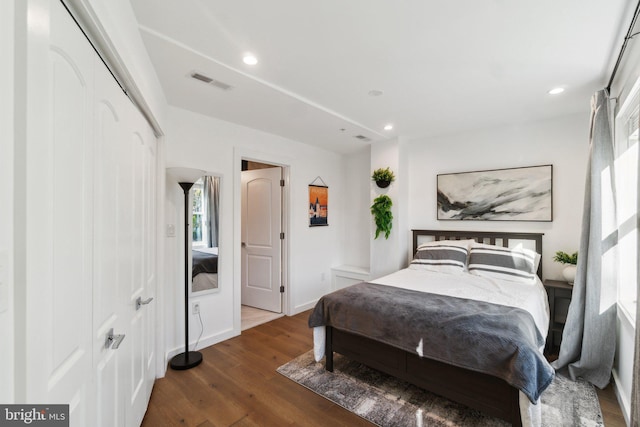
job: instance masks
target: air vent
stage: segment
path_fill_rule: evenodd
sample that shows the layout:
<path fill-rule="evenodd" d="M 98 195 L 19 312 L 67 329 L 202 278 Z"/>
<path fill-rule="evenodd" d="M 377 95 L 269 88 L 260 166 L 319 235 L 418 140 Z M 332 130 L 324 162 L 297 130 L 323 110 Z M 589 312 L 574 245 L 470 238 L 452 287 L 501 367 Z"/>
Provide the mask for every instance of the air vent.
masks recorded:
<path fill-rule="evenodd" d="M 192 78 L 211 85 L 225 91 L 229 90 L 233 88 L 232 86 L 220 81 L 214 79 L 200 73 L 196 72 L 192 72 L 190 75 Z"/>
<path fill-rule="evenodd" d="M 365 141 L 371 141 L 371 139 L 370 138 L 363 135 L 355 135 L 354 137 L 360 140 Z"/>
<path fill-rule="evenodd" d="M 210 78 L 201 74 L 195 72 L 191 74 L 192 79 L 193 78 L 199 80 L 206 83 L 209 83 L 213 81 L 214 80 Z"/>

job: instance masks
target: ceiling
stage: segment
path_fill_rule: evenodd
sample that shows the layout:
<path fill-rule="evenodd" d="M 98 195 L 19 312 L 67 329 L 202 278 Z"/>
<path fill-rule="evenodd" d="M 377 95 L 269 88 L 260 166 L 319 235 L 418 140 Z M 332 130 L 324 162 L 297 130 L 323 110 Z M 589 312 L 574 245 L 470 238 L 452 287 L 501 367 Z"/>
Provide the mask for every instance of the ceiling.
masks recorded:
<path fill-rule="evenodd" d="M 355 151 L 370 143 L 400 137 L 412 139 L 545 119 L 580 112 L 588 114 L 590 96 L 607 83 L 633 13 L 632 0 L 318 0 L 131 0 L 144 41 L 170 105 L 343 153 Z M 194 71 L 233 87 L 226 91 L 191 78 Z M 260 62 L 252 66 L 242 63 L 245 52 L 252 52 Z M 558 85 L 566 92 L 552 97 L 546 92 Z M 390 122 L 393 130 L 383 130 Z M 371 91 L 383 92 L 372 97 Z"/>

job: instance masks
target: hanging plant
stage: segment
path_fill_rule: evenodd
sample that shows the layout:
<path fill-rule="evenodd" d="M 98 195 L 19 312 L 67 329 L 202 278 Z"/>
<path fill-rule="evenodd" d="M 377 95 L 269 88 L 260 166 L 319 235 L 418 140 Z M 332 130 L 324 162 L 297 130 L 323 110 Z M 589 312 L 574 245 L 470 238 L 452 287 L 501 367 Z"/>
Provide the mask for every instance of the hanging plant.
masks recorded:
<path fill-rule="evenodd" d="M 380 195 L 374 200 L 370 210 L 375 219 L 376 227 L 375 240 L 379 237 L 380 233 L 384 232 L 385 236 L 385 239 L 388 239 L 392 228 L 392 223 L 393 217 L 391 209 L 392 205 L 392 201 L 390 197 L 386 195 Z"/>
<path fill-rule="evenodd" d="M 376 182 L 377 186 L 381 188 L 386 188 L 389 184 L 395 180 L 395 176 L 388 166 L 387 168 L 381 168 L 374 170 L 371 179 Z"/>

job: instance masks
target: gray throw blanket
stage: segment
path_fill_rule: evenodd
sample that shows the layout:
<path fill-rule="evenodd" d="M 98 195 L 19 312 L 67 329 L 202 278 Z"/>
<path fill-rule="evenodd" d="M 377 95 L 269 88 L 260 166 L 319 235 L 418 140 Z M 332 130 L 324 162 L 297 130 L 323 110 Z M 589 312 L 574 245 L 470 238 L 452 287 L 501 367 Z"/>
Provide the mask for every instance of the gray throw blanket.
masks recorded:
<path fill-rule="evenodd" d="M 309 327 L 331 326 L 344 331 L 364 336 L 413 353 L 456 366 L 492 375 L 503 379 L 526 394 L 531 402 L 535 403 L 554 377 L 554 370 L 538 350 L 544 343 L 531 314 L 521 309 L 479 301 L 427 293 L 368 283 L 359 283 L 324 296 L 317 303 L 309 318 Z"/>

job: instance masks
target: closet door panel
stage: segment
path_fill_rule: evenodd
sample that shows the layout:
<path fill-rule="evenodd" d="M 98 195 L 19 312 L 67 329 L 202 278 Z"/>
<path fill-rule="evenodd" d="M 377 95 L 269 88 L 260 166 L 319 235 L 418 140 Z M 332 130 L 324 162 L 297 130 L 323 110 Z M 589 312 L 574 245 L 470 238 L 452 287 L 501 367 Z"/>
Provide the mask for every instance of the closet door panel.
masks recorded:
<path fill-rule="evenodd" d="M 23 346 L 17 350 L 24 359 L 25 384 L 21 400 L 34 403 L 70 404 L 71 426 L 139 426 L 144 416 L 155 375 L 155 301 L 138 307 L 136 300 L 146 301 L 155 296 L 156 276 L 155 268 L 156 216 L 155 138 L 143 116 L 122 91 L 59 0 L 28 0 L 29 14 L 35 18 L 26 43 L 29 68 L 27 78 L 26 215 L 26 284 L 24 292 L 26 326 Z M 125 337 L 117 349 L 107 339 L 109 331 Z"/>
<path fill-rule="evenodd" d="M 147 298 L 156 297 L 156 278 L 157 218 L 156 214 L 157 199 L 156 166 L 157 162 L 156 149 L 156 139 L 145 121 L 143 125 L 147 127 L 145 138 L 145 193 L 145 234 L 144 238 L 145 250 L 145 290 Z M 143 350 L 145 359 L 145 378 L 146 402 L 148 403 L 153 386 L 155 376 L 156 356 L 156 304 L 149 304 L 145 313 L 144 336 L 145 346 Z"/>
<path fill-rule="evenodd" d="M 149 249 L 149 234 L 155 235 L 156 223 L 147 221 L 151 211 L 155 211 L 155 205 L 149 205 L 156 200 L 148 194 L 156 177 L 149 181 L 149 128 L 143 117 L 131 107 L 128 139 L 133 154 L 131 177 L 132 200 L 131 204 L 132 220 L 132 250 L 134 262 L 133 277 L 127 298 L 134 306 L 138 297 L 146 301 L 155 296 L 155 282 L 149 282 L 149 276 L 155 278 L 155 273 L 149 273 L 148 269 Z M 130 414 L 128 418 L 128 425 L 137 425 L 142 421 L 150 395 L 149 385 L 153 382 L 153 370 L 148 368 L 155 366 L 154 354 L 155 342 L 155 324 L 153 318 L 156 302 L 152 300 L 147 304 L 139 307 L 130 318 L 130 329 L 133 345 L 129 368 L 130 394 Z"/>
<path fill-rule="evenodd" d="M 92 235 L 93 219 L 92 192 L 93 146 L 87 143 L 92 137 L 93 71 L 93 52 L 59 3 L 51 3 L 51 16 L 46 53 L 41 64 L 32 68 L 27 78 L 28 91 L 27 182 L 27 231 L 25 239 L 27 251 L 26 315 L 27 319 L 25 343 L 26 382 L 25 397 L 28 402 L 70 404 L 71 426 L 82 426 L 91 424 L 87 418 L 93 411 L 92 392 L 86 379 L 92 368 L 91 327 L 92 287 Z M 28 41 L 32 53 L 41 52 L 42 35 L 33 28 Z M 30 7 L 45 6 L 31 3 Z"/>
<path fill-rule="evenodd" d="M 118 199 L 118 180 L 119 144 L 125 135 L 123 128 L 123 110 L 127 100 L 106 69 L 99 63 L 99 59 L 95 58 L 96 69 L 95 80 L 95 167 L 94 204 L 95 208 L 93 301 L 94 333 L 94 370 L 96 377 L 96 401 L 97 407 L 95 425 L 102 427 L 125 425 L 127 395 L 120 390 L 126 387 L 125 378 L 121 372 L 126 361 L 129 347 L 127 325 L 123 318 L 126 302 L 125 295 L 117 285 L 127 272 L 123 270 L 118 258 L 120 251 L 118 244 L 121 232 L 118 214 L 122 206 Z M 105 338 L 111 329 L 115 335 L 126 334 L 118 350 L 105 346 Z"/>
<path fill-rule="evenodd" d="M 144 171 L 143 155 L 144 143 L 138 130 L 135 126 L 135 121 L 131 120 L 127 141 L 131 146 L 134 167 L 131 172 L 132 179 L 131 186 L 132 192 L 131 209 L 133 214 L 132 219 L 132 229 L 131 252 L 134 260 L 133 276 L 127 296 L 133 307 L 138 297 L 146 300 L 144 275 L 144 253 L 145 247 L 143 239 L 144 233 L 144 203 L 145 199 L 143 183 Z M 146 406 L 144 384 L 144 345 L 145 341 L 144 328 L 144 319 L 148 307 L 144 305 L 134 312 L 130 319 L 130 329 L 133 345 L 128 374 L 128 379 L 130 383 L 131 411 L 128 425 L 134 425 L 136 417 L 136 413 L 143 409 L 142 405 Z"/>

